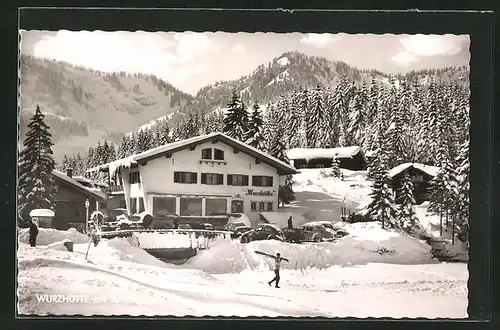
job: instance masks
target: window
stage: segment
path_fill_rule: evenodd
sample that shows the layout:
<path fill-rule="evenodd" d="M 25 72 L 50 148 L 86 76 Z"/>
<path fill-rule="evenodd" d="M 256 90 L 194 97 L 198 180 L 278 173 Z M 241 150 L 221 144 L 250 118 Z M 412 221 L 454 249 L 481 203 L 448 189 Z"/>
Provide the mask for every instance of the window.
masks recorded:
<path fill-rule="evenodd" d="M 214 185 L 222 185 L 223 183 L 223 174 L 211 173 L 202 173 L 201 176 L 201 184 Z"/>
<path fill-rule="evenodd" d="M 170 214 L 175 214 L 176 212 L 175 207 L 176 209 L 176 198 L 174 197 L 153 197 L 153 213 L 154 215 L 163 216 Z"/>
<path fill-rule="evenodd" d="M 99 202 L 99 209 L 106 209 L 107 207 L 107 203 L 105 202 Z"/>
<path fill-rule="evenodd" d="M 174 182 L 176 183 L 195 184 L 197 183 L 197 173 L 193 172 L 174 172 Z"/>
<path fill-rule="evenodd" d="M 238 186 L 248 186 L 249 181 L 249 177 L 248 175 L 234 174 L 228 174 L 227 177 L 227 185 Z"/>
<path fill-rule="evenodd" d="M 315 167 L 318 168 L 323 168 L 325 167 L 321 164 L 319 164 Z"/>
<path fill-rule="evenodd" d="M 212 159 L 212 150 L 211 148 L 207 148 L 202 150 L 202 159 Z"/>
<path fill-rule="evenodd" d="M 252 179 L 252 184 L 253 186 L 266 187 L 272 187 L 273 185 L 273 177 L 269 176 L 253 176 Z"/>
<path fill-rule="evenodd" d="M 120 200 L 119 204 L 119 208 L 127 209 L 126 208 L 126 201 L 127 200 L 124 199 Z"/>
<path fill-rule="evenodd" d="M 227 203 L 226 199 L 221 199 L 207 198 L 206 201 L 206 216 L 222 215 L 227 214 Z"/>
<path fill-rule="evenodd" d="M 307 165 L 300 165 L 300 169 L 307 169 Z"/>
<path fill-rule="evenodd" d="M 139 172 L 133 172 L 129 174 L 129 183 L 131 184 L 140 183 L 140 177 Z"/>
<path fill-rule="evenodd" d="M 130 213 L 133 214 L 137 213 L 137 198 L 130 198 Z"/>
<path fill-rule="evenodd" d="M 251 211 L 256 211 L 256 202 L 251 202 Z"/>
<path fill-rule="evenodd" d="M 272 202 L 268 202 L 267 205 L 267 211 L 273 211 L 273 204 Z"/>
<path fill-rule="evenodd" d="M 223 151 L 219 149 L 214 149 L 214 160 L 224 160 L 224 151 Z"/>
<path fill-rule="evenodd" d="M 202 199 L 200 198 L 181 198 L 180 201 L 180 215 L 183 216 L 201 216 L 202 214 Z"/>
<path fill-rule="evenodd" d="M 264 202 L 260 202 L 259 205 L 259 211 L 265 211 L 265 204 Z"/>
<path fill-rule="evenodd" d="M 144 204 L 144 200 L 141 196 L 139 199 L 139 206 L 138 213 L 140 213 L 144 211 L 145 209 Z"/>

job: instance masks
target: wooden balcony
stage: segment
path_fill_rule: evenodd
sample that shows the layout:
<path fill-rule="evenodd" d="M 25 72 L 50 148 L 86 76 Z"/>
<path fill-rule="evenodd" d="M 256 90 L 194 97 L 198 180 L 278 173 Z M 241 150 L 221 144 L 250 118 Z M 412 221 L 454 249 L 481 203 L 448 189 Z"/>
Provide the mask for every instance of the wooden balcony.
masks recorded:
<path fill-rule="evenodd" d="M 120 193 L 124 192 L 124 190 L 123 185 L 112 185 L 107 188 L 106 187 L 106 192 L 109 193 Z"/>

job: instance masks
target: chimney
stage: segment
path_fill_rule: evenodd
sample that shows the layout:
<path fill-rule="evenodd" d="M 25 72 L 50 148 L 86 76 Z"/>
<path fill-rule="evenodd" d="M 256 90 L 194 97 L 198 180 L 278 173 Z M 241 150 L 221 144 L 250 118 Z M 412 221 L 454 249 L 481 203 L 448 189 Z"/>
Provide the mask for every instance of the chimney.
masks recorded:
<path fill-rule="evenodd" d="M 73 169 L 69 168 L 67 169 L 66 170 L 66 175 L 71 178 L 72 178 L 73 173 Z"/>

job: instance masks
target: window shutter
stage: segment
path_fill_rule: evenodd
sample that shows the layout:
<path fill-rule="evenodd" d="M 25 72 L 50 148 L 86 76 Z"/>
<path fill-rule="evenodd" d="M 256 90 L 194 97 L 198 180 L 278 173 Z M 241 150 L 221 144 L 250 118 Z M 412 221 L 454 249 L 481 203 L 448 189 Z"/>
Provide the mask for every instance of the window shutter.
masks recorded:
<path fill-rule="evenodd" d="M 191 183 L 197 183 L 197 173 L 191 173 Z"/>
<path fill-rule="evenodd" d="M 228 174 L 227 177 L 227 185 L 233 185 L 232 175 L 230 174 Z"/>
<path fill-rule="evenodd" d="M 243 184 L 244 186 L 248 186 L 249 182 L 249 177 L 248 175 L 244 175 L 243 178 Z"/>
<path fill-rule="evenodd" d="M 272 187 L 273 185 L 273 177 L 271 176 L 272 177 L 268 177 L 268 186 Z"/>
<path fill-rule="evenodd" d="M 207 175 L 206 173 L 202 173 L 201 176 L 201 184 L 207 184 Z"/>
<path fill-rule="evenodd" d="M 174 181 L 175 183 L 179 183 L 180 181 L 180 172 L 174 172 Z"/>
<path fill-rule="evenodd" d="M 223 180 L 223 174 L 219 174 L 217 175 L 218 177 L 218 184 L 223 185 L 224 181 L 223 183 L 224 178 Z"/>

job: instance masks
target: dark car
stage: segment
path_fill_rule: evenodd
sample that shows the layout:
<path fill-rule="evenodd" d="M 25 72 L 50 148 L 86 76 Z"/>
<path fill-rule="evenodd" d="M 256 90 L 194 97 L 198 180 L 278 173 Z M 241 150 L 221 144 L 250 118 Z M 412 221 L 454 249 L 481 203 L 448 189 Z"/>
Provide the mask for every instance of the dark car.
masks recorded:
<path fill-rule="evenodd" d="M 246 232 L 241 235 L 240 242 L 243 243 L 247 243 L 251 241 L 262 240 L 269 240 L 271 239 L 283 241 L 285 240 L 284 234 L 282 230 L 272 225 L 268 224 L 262 224 L 256 228 Z"/>
<path fill-rule="evenodd" d="M 284 234 L 286 243 L 287 242 L 294 243 L 300 243 L 305 241 L 305 237 L 304 232 L 303 230 L 299 228 L 295 228 L 283 227 L 282 230 Z"/>
<path fill-rule="evenodd" d="M 299 228 L 303 229 L 306 241 L 312 242 L 333 241 L 334 239 L 334 235 L 321 225 L 317 223 L 308 223 L 300 226 Z"/>

